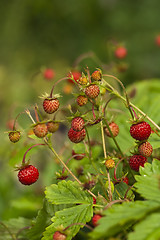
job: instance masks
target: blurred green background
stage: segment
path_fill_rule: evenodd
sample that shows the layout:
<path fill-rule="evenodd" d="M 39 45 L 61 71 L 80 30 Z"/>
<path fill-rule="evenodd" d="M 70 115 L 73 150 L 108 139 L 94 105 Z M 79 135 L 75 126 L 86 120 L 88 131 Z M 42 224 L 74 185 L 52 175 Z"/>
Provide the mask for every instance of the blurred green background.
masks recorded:
<path fill-rule="evenodd" d="M 16 156 L 16 152 L 23 156 L 25 149 L 25 142 L 14 145 L 8 141 L 8 135 L 3 133 L 8 130 L 6 124 L 7 121 L 15 117 L 18 113 L 41 101 L 37 97 L 52 87 L 53 82 L 45 80 L 40 72 L 46 68 L 53 68 L 55 72 L 55 80 L 65 76 L 72 69 L 74 62 L 80 55 L 85 54 L 92 57 L 84 60 L 80 63 L 82 70 L 87 65 L 92 69 L 99 67 L 105 66 L 105 70 L 110 73 L 117 74 L 126 85 L 145 79 L 159 78 L 160 74 L 160 48 L 155 43 L 155 38 L 160 31 L 159 20 L 159 16 L 160 2 L 156 0 L 141 0 L 129 1 L 125 0 L 121 1 L 115 0 L 83 0 L 79 1 L 69 0 L 22 0 L 12 1 L 1 0 L 0 4 L 0 112 L 1 116 L 0 120 L 1 128 L 0 165 L 1 178 L 0 185 L 0 219 L 7 219 L 11 217 L 24 216 L 30 217 L 35 215 L 41 204 L 41 195 L 44 185 L 50 183 L 49 177 L 52 175 L 49 163 L 41 166 L 44 171 L 44 183 L 28 188 L 21 187 L 17 182 L 16 174 L 13 170 L 13 161 L 10 165 L 10 158 Z M 128 52 L 127 56 L 123 61 L 115 59 L 113 51 L 116 44 L 122 44 L 127 48 Z M 123 64 L 128 66 L 127 71 L 120 73 L 116 72 L 114 68 L 115 64 Z M 25 129 L 30 122 L 25 115 L 20 118 L 20 124 Z M 32 160 L 39 158 L 47 158 L 45 153 L 40 151 L 33 156 Z M 22 161 L 16 158 L 15 163 Z M 55 172 L 56 166 L 52 166 Z M 35 197 L 37 201 L 32 201 Z M 20 149 L 23 153 L 19 153 Z"/>

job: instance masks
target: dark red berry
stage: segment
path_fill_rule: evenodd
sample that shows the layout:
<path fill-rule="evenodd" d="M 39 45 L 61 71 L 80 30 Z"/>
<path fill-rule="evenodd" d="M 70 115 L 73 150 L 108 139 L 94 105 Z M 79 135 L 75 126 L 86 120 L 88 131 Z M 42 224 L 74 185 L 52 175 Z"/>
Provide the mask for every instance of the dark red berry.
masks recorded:
<path fill-rule="evenodd" d="M 39 138 L 43 138 L 44 137 L 47 135 L 48 131 L 47 127 L 45 123 L 38 123 L 34 126 L 33 130 L 34 134 Z"/>
<path fill-rule="evenodd" d="M 74 131 L 81 131 L 84 127 L 85 122 L 84 122 L 83 118 L 79 117 L 75 117 L 72 121 L 71 123 L 71 127 L 72 127 Z"/>
<path fill-rule="evenodd" d="M 49 114 L 51 114 L 58 110 L 60 104 L 58 99 L 56 98 L 46 98 L 45 100 L 44 98 L 43 105 L 44 111 Z"/>
<path fill-rule="evenodd" d="M 91 84 L 90 86 L 86 87 L 85 92 L 86 96 L 89 98 L 94 99 L 99 95 L 100 91 L 99 86 L 95 84 Z"/>
<path fill-rule="evenodd" d="M 98 224 L 99 219 L 103 218 L 102 217 L 101 215 L 97 214 L 95 214 L 92 219 L 92 223 L 95 228 Z"/>
<path fill-rule="evenodd" d="M 85 129 L 81 129 L 83 130 L 76 132 L 78 131 L 74 131 L 71 127 L 68 133 L 68 136 L 71 141 L 75 143 L 79 143 L 79 142 L 83 141 L 86 135 L 86 133 Z"/>
<path fill-rule="evenodd" d="M 34 183 L 38 180 L 39 176 L 39 173 L 37 168 L 32 165 L 28 165 L 26 166 L 20 170 L 19 170 L 18 174 L 18 178 L 20 182 L 24 185 L 30 185 Z"/>
<path fill-rule="evenodd" d="M 129 160 L 129 164 L 132 170 L 139 172 L 137 171 L 139 171 L 139 167 L 141 166 L 144 167 L 144 165 L 147 161 L 147 158 L 141 155 L 134 155 L 132 156 L 131 156 Z"/>
<path fill-rule="evenodd" d="M 122 181 L 125 182 L 128 186 L 129 181 L 128 177 L 124 177 Z"/>
<path fill-rule="evenodd" d="M 96 198 L 93 197 L 93 204 L 96 204 Z"/>
<path fill-rule="evenodd" d="M 151 133 L 151 129 L 150 125 L 146 122 L 142 121 L 142 122 L 134 124 L 130 127 L 130 133 L 133 138 L 140 141 L 147 140 L 149 137 Z"/>

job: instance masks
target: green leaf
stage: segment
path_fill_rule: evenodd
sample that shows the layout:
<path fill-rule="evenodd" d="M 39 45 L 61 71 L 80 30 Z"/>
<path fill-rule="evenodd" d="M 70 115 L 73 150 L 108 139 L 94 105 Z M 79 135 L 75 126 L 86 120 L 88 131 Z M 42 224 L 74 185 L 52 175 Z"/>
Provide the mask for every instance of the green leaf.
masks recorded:
<path fill-rule="evenodd" d="M 19 238 L 17 239 L 20 239 L 20 237 L 26 240 L 29 240 L 29 238 L 26 238 L 26 232 L 29 230 L 26 228 L 30 227 L 31 223 L 32 222 L 28 219 L 26 219 L 21 217 L 16 219 L 11 219 L 8 221 L 6 221 L 0 222 L 0 240 L 11 240 L 11 234 L 15 236 L 16 234 Z"/>
<path fill-rule="evenodd" d="M 160 208 L 159 207 L 159 203 L 151 201 L 138 201 L 134 202 L 125 202 L 121 204 L 115 204 L 110 208 L 104 211 L 105 216 L 100 219 L 98 223 L 100 224 L 88 235 L 90 235 L 92 239 L 100 239 L 112 236 L 112 237 L 116 234 L 122 231 L 122 229 L 126 229 L 137 220 L 139 220 L 146 216 L 150 211 L 155 211 Z"/>
<path fill-rule="evenodd" d="M 160 238 L 160 213 L 155 213 L 153 214 L 152 214 L 147 217 L 141 222 L 135 225 L 134 230 L 135 231 L 131 233 L 127 236 L 129 237 L 128 240 L 146 240 L 159 240 Z M 158 233 L 157 235 L 157 231 L 158 229 Z"/>
<path fill-rule="evenodd" d="M 93 208 L 91 204 L 82 204 L 84 205 L 79 205 L 71 208 L 65 209 L 61 211 L 56 212 L 55 217 L 52 218 L 52 221 L 55 222 L 48 227 L 47 227 L 45 232 L 44 232 L 42 240 L 52 240 L 54 232 L 59 228 L 57 227 L 63 226 L 63 230 L 64 229 L 69 226 L 68 231 L 69 235 L 67 236 L 67 240 L 68 240 L 72 239 L 85 224 L 90 221 L 92 216 L 93 216 Z M 73 222 L 74 224 L 79 223 L 79 225 L 73 225 L 72 226 Z"/>
<path fill-rule="evenodd" d="M 128 199 L 132 199 L 132 200 L 134 199 L 134 195 L 131 189 L 130 191 L 129 189 L 128 193 L 127 191 L 129 187 L 126 183 L 122 182 L 119 182 L 121 183 L 115 185 L 115 190 L 113 196 L 114 200 L 121 199 L 119 198 L 123 199 L 124 199 L 124 198 L 126 194 L 127 193 L 127 196 L 126 196 Z"/>
<path fill-rule="evenodd" d="M 144 166 L 143 170 L 140 170 L 140 176 L 135 176 L 135 178 L 137 181 L 134 186 L 135 186 L 137 192 L 141 194 L 141 196 L 147 199 L 156 201 L 160 202 L 160 176 L 159 178 L 160 172 L 160 164 L 158 160 L 153 160 L 152 165 L 146 164 Z"/>
<path fill-rule="evenodd" d="M 85 204 L 89 203 L 93 203 L 93 199 L 88 193 L 88 192 L 83 190 L 77 182 L 67 181 L 65 181 L 63 180 L 56 185 L 56 184 L 52 184 L 51 186 L 47 187 L 45 192 L 47 200 L 53 204 L 76 204 L 81 203 Z"/>

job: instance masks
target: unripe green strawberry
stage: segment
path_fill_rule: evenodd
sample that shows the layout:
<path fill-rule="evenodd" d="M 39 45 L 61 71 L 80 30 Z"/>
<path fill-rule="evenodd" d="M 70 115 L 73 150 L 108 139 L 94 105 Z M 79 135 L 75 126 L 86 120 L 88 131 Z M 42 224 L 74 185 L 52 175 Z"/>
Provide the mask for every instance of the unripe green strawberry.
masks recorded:
<path fill-rule="evenodd" d="M 144 167 L 144 165 L 147 161 L 147 158 L 141 155 L 134 155 L 132 156 L 131 156 L 129 160 L 129 164 L 132 170 L 139 172 L 137 171 L 139 171 L 139 167 L 141 166 Z"/>
<path fill-rule="evenodd" d="M 119 127 L 116 123 L 112 122 L 109 124 L 109 126 L 111 131 L 114 137 L 116 137 L 119 133 Z M 105 134 L 109 137 L 111 137 L 111 135 L 107 127 L 105 127 L 104 130 Z"/>
<path fill-rule="evenodd" d="M 98 224 L 98 221 L 103 217 L 99 214 L 95 214 L 92 219 L 92 223 L 95 228 Z"/>
<path fill-rule="evenodd" d="M 102 74 L 100 70 L 97 70 L 93 72 L 91 76 L 92 80 L 95 81 L 101 81 L 102 77 Z"/>
<path fill-rule="evenodd" d="M 51 114 L 58 110 L 60 104 L 58 99 L 56 98 L 46 98 L 45 100 L 44 98 L 43 105 L 44 111 L 49 114 Z"/>
<path fill-rule="evenodd" d="M 26 166 L 19 170 L 18 174 L 18 178 L 20 182 L 24 185 L 30 185 L 34 183 L 38 180 L 39 176 L 39 172 L 37 168 L 32 165 L 26 165 Z"/>
<path fill-rule="evenodd" d="M 53 240 L 66 240 L 66 235 L 58 231 L 56 231 L 53 235 Z"/>
<path fill-rule="evenodd" d="M 44 137 L 47 135 L 48 131 L 47 127 L 45 123 L 38 123 L 34 126 L 33 130 L 34 134 L 39 138 L 43 138 Z"/>
<path fill-rule="evenodd" d="M 16 131 L 10 131 L 9 133 L 9 137 L 10 141 L 14 143 L 18 142 L 21 136 L 20 131 L 14 130 Z"/>
<path fill-rule="evenodd" d="M 87 88 L 86 86 L 85 93 L 88 98 L 94 99 L 99 95 L 100 91 L 99 86 L 96 85 L 96 84 L 93 84 L 89 85 Z"/>
<path fill-rule="evenodd" d="M 71 127 L 68 133 L 68 136 L 71 141 L 75 143 L 79 143 L 79 142 L 83 141 L 86 135 L 86 133 L 85 129 L 81 129 L 83 130 L 76 132 L 78 131 L 74 131 Z"/>
<path fill-rule="evenodd" d="M 141 143 L 138 148 L 139 153 L 142 155 L 146 157 L 150 157 L 153 151 L 152 145 L 147 141 L 142 143 Z"/>
<path fill-rule="evenodd" d="M 71 127 L 72 127 L 74 131 L 80 131 L 84 128 L 85 120 L 84 122 L 83 118 L 79 117 L 75 117 L 72 121 L 71 123 Z"/>
<path fill-rule="evenodd" d="M 47 125 L 46 123 L 48 131 L 52 133 L 56 132 L 59 128 L 59 122 L 51 121 L 49 122 L 47 122 Z"/>
<path fill-rule="evenodd" d="M 140 141 L 147 140 L 149 137 L 151 133 L 151 129 L 150 125 L 146 122 L 143 121 L 135 124 L 132 124 L 131 128 L 130 126 L 130 133 L 133 138 Z"/>
<path fill-rule="evenodd" d="M 77 103 L 79 106 L 83 106 L 84 105 L 88 102 L 88 98 L 86 96 L 80 95 L 77 97 Z"/>
<path fill-rule="evenodd" d="M 115 161 L 113 159 L 109 159 L 105 161 L 105 165 L 107 169 L 111 169 L 115 167 Z"/>

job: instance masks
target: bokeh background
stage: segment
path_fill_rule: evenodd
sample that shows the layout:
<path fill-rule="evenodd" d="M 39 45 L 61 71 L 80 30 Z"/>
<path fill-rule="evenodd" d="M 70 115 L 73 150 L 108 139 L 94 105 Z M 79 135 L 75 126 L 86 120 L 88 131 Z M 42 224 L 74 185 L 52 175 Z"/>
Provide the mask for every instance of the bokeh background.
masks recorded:
<path fill-rule="evenodd" d="M 49 160 L 50 154 L 42 151 L 33 153 L 32 160 L 45 159 L 46 163 L 41 163 L 41 169 L 44 169 L 43 174 L 43 183 L 39 183 L 36 187 L 26 188 L 20 186 L 13 168 L 14 164 L 20 163 L 21 159 L 17 159 L 17 157 L 23 157 L 28 142 L 18 143 L 16 146 L 8 141 L 8 136 L 4 132 L 9 130 L 7 123 L 11 119 L 15 118 L 18 113 L 40 102 L 38 97 L 53 86 L 53 82 L 64 76 L 73 69 L 76 59 L 83 55 L 87 57 L 81 61 L 79 68 L 82 69 L 87 66 L 91 69 L 98 67 L 104 67 L 106 72 L 114 74 L 120 78 L 126 86 L 147 79 L 150 81 L 155 78 L 160 78 L 160 47 L 156 45 L 155 40 L 156 36 L 160 33 L 159 16 L 160 2 L 156 0 L 141 0 L 129 1 L 125 0 L 121 1 L 115 0 L 83 0 L 79 1 L 69 0 L 42 0 L 38 1 L 28 0 L 22 0 L 11 1 L 1 0 L 0 3 L 0 112 L 1 137 L 0 154 L 0 219 L 7 219 L 18 216 L 29 217 L 35 216 L 37 211 L 41 205 L 43 193 L 43 187 L 51 182 L 50 177 L 53 174 Z M 117 45 L 122 45 L 126 47 L 128 54 L 126 58 L 122 60 L 116 59 L 114 55 L 114 50 Z M 43 76 L 43 72 L 45 68 L 52 68 L 55 72 L 55 78 L 51 81 L 46 81 Z M 22 116 L 19 121 L 20 127 L 26 129 L 30 121 L 27 116 Z M 125 66 L 125 71 L 118 71 L 118 67 Z M 56 170 L 56 166 L 52 166 L 52 169 Z"/>

